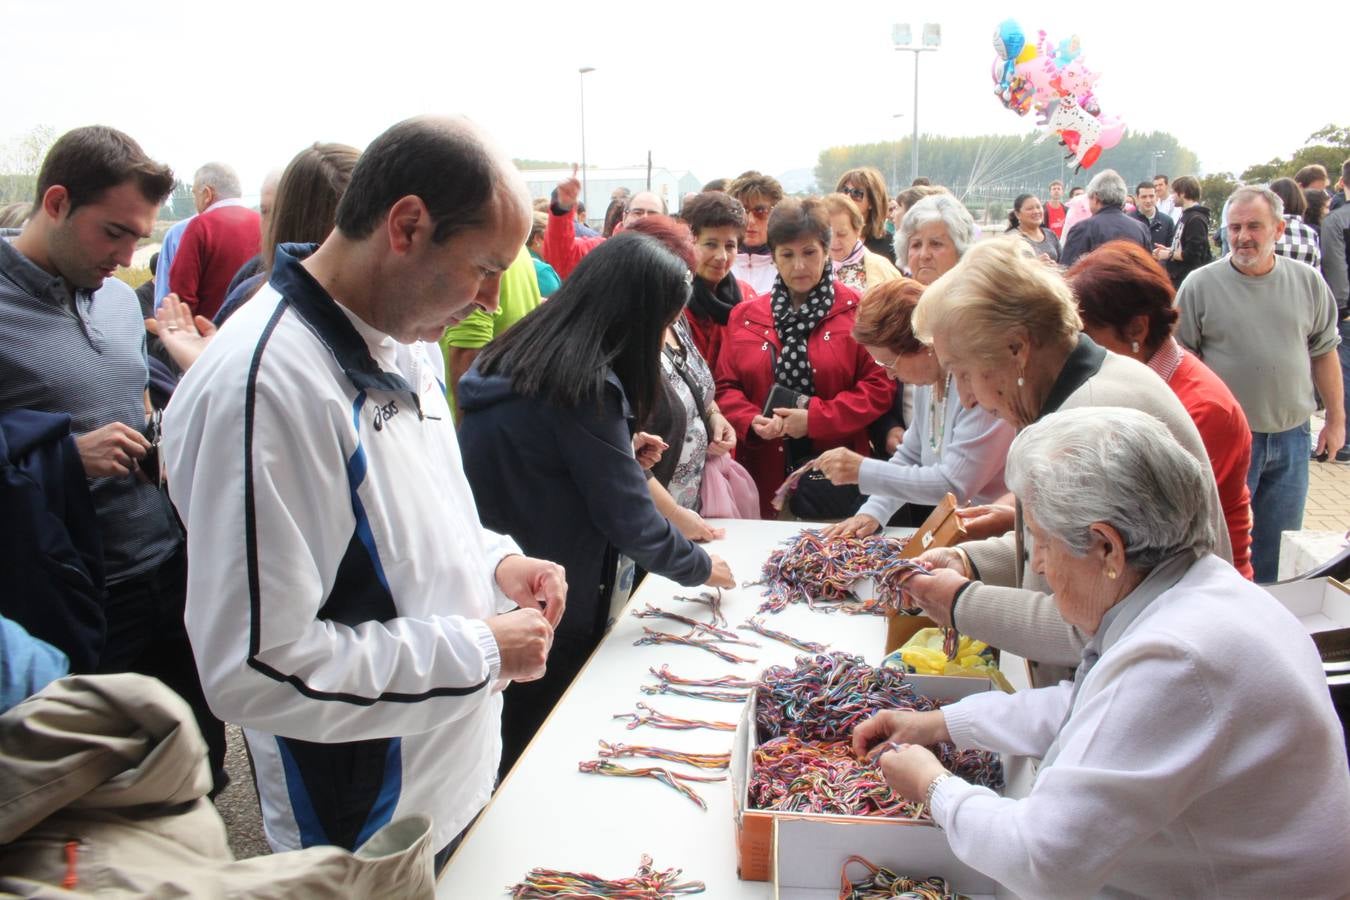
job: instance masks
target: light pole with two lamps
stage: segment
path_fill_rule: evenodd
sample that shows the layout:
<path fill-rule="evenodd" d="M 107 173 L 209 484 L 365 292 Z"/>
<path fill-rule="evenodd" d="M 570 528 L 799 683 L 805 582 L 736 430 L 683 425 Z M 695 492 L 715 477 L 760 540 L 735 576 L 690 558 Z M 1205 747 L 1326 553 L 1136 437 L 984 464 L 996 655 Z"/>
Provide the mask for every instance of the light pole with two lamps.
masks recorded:
<path fill-rule="evenodd" d="M 595 71 L 595 67 L 583 66 L 578 69 L 580 90 L 581 149 L 582 193 L 582 203 L 589 215 L 590 207 L 588 199 L 585 136 L 584 89 L 584 76 L 588 73 Z"/>
<path fill-rule="evenodd" d="M 915 65 L 912 152 L 912 179 L 917 179 L 919 175 L 918 156 L 918 141 L 919 137 L 917 112 L 919 91 L 919 57 L 922 52 L 935 51 L 941 46 L 941 29 L 939 24 L 927 23 L 923 27 L 921 43 L 912 45 L 913 38 L 910 24 L 897 24 L 893 26 L 892 37 L 895 50 L 913 52 Z"/>

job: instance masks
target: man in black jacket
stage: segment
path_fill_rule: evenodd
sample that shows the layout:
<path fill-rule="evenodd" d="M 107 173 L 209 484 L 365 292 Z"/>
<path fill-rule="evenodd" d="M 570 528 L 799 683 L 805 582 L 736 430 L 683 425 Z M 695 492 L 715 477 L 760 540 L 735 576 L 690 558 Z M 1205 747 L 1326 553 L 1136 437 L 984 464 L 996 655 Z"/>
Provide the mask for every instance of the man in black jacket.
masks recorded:
<path fill-rule="evenodd" d="M 1171 247 L 1175 224 L 1169 215 L 1162 211 L 1157 204 L 1156 191 L 1152 183 L 1145 181 L 1139 183 L 1136 190 L 1136 209 L 1128 215 L 1142 223 L 1149 229 L 1152 243 L 1151 251 L 1161 247 Z"/>
<path fill-rule="evenodd" d="M 1059 262 L 1066 267 L 1070 266 L 1081 256 L 1112 240 L 1129 240 L 1139 245 L 1149 252 L 1153 252 L 1153 242 L 1147 226 L 1122 211 L 1127 191 L 1123 178 L 1116 171 L 1107 169 L 1097 174 L 1090 182 L 1087 189 L 1089 206 L 1093 213 L 1092 217 L 1070 229 Z"/>

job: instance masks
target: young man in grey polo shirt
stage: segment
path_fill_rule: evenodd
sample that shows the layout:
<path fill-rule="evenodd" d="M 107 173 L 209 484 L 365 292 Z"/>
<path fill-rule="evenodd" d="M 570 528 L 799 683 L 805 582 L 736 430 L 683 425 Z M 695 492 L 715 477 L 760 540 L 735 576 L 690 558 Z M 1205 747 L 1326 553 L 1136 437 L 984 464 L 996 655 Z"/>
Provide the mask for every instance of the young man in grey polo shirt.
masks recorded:
<path fill-rule="evenodd" d="M 1177 338 L 1219 375 L 1238 400 L 1252 429 L 1253 443 L 1248 479 L 1253 517 L 1252 559 L 1255 581 L 1265 584 L 1276 580 L 1282 531 L 1301 529 L 1308 484 L 1310 433 L 1314 383 L 1328 408 L 1325 423 L 1313 452 L 1335 454 L 1345 442 L 1345 419 L 1340 372 L 1335 350 L 1338 344 L 1336 303 L 1323 277 L 1312 267 L 1275 255 L 1274 245 L 1284 228 L 1281 198 L 1264 186 L 1239 187 L 1230 200 L 1227 227 L 1233 252 L 1187 275 L 1176 298 L 1180 314 Z"/>
<path fill-rule="evenodd" d="M 137 241 L 148 235 L 174 180 L 170 169 L 149 159 L 132 138 L 107 127 L 91 126 L 65 133 L 52 147 L 40 170 L 35 209 L 21 233 L 10 242 L 0 240 L 0 332 L 8 336 L 0 345 L 0 409 L 30 409 L 69 414 L 99 523 L 105 565 L 107 637 L 97 668 L 103 672 L 135 671 L 160 678 L 191 703 L 209 747 L 218 787 L 223 774 L 224 730 L 205 704 L 183 621 L 186 569 L 183 537 L 167 499 L 157 485 L 157 472 L 143 473 L 140 464 L 152 448 L 145 435 L 149 410 L 144 324 L 134 291 L 111 276 L 117 267 L 129 265 Z"/>

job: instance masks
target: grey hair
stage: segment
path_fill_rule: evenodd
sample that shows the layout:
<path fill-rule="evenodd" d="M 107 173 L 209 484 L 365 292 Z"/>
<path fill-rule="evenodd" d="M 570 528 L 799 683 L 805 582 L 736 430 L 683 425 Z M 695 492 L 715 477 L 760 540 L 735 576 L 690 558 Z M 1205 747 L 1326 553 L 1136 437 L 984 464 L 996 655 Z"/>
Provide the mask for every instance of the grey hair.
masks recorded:
<path fill-rule="evenodd" d="M 1107 169 L 1100 172 L 1091 179 L 1087 187 L 1086 192 L 1089 197 L 1094 198 L 1103 206 L 1110 206 L 1123 207 L 1128 191 L 1125 181 L 1115 170 Z"/>
<path fill-rule="evenodd" d="M 220 199 L 233 199 L 241 197 L 242 191 L 240 180 L 234 169 L 226 164 L 218 162 L 208 162 L 200 167 L 194 174 L 194 185 L 213 188 Z"/>
<path fill-rule="evenodd" d="M 1175 440 L 1165 425 L 1155 417 L 1131 408 L 1089 407 L 1057 412 L 1024 429 L 1011 444 L 1005 470 L 1006 482 L 1041 528 L 1068 546 L 1073 555 L 1084 556 L 1091 546 L 1090 527 L 1095 523 L 1109 524 L 1123 536 L 1127 564 L 1145 573 L 1176 553 L 1188 551 L 1198 557 L 1210 552 L 1217 543 L 1212 517 L 1210 482 L 1201 463 Z"/>
<path fill-rule="evenodd" d="M 954 196 L 942 192 L 922 198 L 906 211 L 895 239 L 894 244 L 897 259 L 902 261 L 907 258 L 909 241 L 918 229 L 933 223 L 943 224 L 960 260 L 973 241 L 975 226 L 970 213 Z"/>
<path fill-rule="evenodd" d="M 1284 206 L 1283 202 L 1279 195 L 1266 184 L 1254 184 L 1239 186 L 1230 197 L 1228 203 L 1230 207 L 1238 203 L 1256 199 L 1263 199 L 1270 208 L 1274 216 L 1274 220 L 1277 224 L 1282 221 Z"/>

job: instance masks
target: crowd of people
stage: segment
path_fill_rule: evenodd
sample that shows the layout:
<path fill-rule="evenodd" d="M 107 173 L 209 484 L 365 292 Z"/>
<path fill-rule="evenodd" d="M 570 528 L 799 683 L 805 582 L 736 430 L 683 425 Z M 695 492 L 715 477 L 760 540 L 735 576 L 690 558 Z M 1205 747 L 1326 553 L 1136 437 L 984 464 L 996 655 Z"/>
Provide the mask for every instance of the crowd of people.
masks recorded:
<path fill-rule="evenodd" d="M 416 118 L 395 124 L 364 149 L 315 143 L 267 178 L 255 212 L 228 164 L 206 163 L 192 177 L 197 214 L 168 230 L 140 297 L 112 275 L 151 232 L 174 177 L 127 135 L 104 126 L 75 129 L 52 146 L 23 224 L 0 243 L 0 412 L 8 574 L 21 585 L 0 607 L 6 709 L 65 674 L 137 673 L 159 678 L 186 701 L 205 740 L 213 790 L 223 787 L 224 721 L 244 727 L 268 840 L 276 852 L 329 845 L 353 850 L 400 816 L 427 815 L 438 870 L 597 645 L 637 579 L 650 572 L 684 585 L 737 586 L 728 562 L 700 545 L 724 536 L 715 518 L 787 518 L 826 523 L 827 536 L 868 536 L 888 525 L 920 524 L 947 493 L 957 496 L 970 541 L 926 552 L 905 590 L 934 621 L 1031 660 L 1037 690 L 914 717 L 883 714 L 854 736 L 899 792 L 928 802 L 962 858 L 1029 892 L 1258 893 L 1293 866 L 1309 892 L 1346 883 L 1348 859 L 1310 836 L 1350 817 L 1350 767 L 1310 640 L 1258 584 L 1276 580 L 1281 532 L 1301 527 L 1311 458 L 1345 462 L 1346 382 L 1350 374 L 1350 160 L 1332 199 L 1325 179 L 1239 187 L 1224 207 L 1219 258 L 1195 177 L 1128 184 L 1108 169 L 1066 199 L 1062 182 L 1015 199 L 1004 235 L 979 226 L 957 196 L 925 181 L 890 196 L 878 171 L 850 169 L 825 196 L 795 197 L 757 170 L 711 183 L 671 213 L 662 195 L 617 191 L 598 230 L 583 220 L 576 174 L 534 199 L 510 159 L 463 119 Z M 999 800 L 954 780 L 925 749 L 939 740 L 1042 757 L 1041 777 L 1026 801 Z M 1257 804 L 1288 829 L 1255 860 L 1248 855 Z M 1259 795 L 1277 765 L 1287 786 L 1276 805 Z M 1289 767 L 1279 735 L 1297 736 L 1303 758 Z M 1308 424 L 1320 398 L 1326 424 L 1314 439 Z M 1288 661 L 1256 678 L 1252 659 Z"/>

